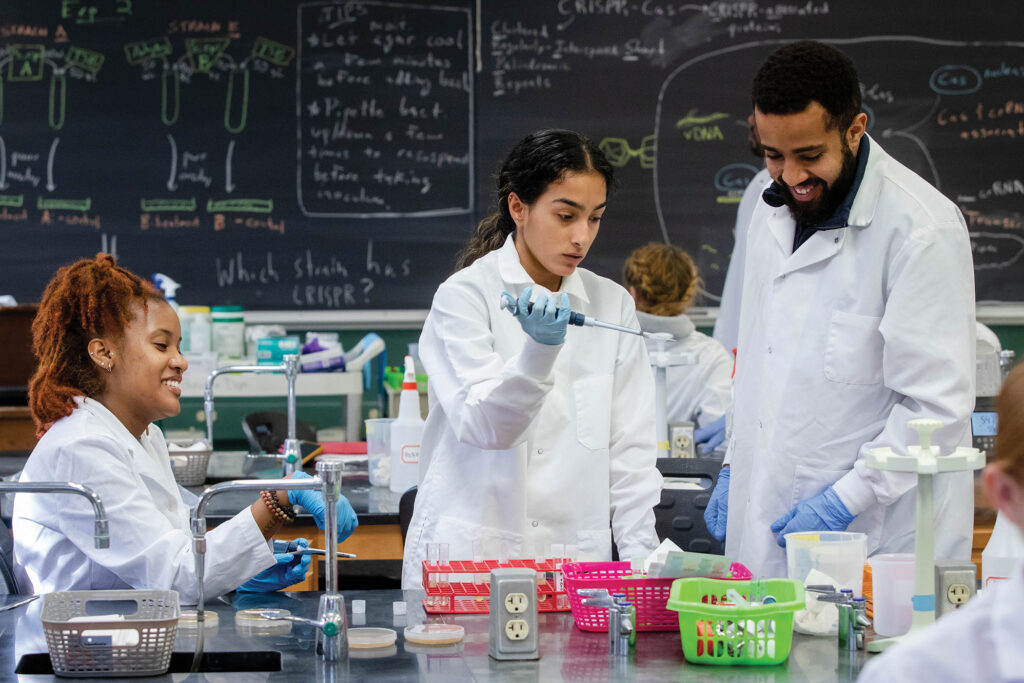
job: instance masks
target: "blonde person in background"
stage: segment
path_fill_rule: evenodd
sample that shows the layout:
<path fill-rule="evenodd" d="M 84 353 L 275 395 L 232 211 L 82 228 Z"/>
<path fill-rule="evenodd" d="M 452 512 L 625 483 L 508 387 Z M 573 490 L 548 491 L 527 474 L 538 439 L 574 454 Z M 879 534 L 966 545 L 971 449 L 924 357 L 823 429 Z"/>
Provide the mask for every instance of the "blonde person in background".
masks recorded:
<path fill-rule="evenodd" d="M 732 357 L 722 346 L 710 337 L 698 332 L 685 311 L 694 301 L 700 289 L 701 281 L 694 260 L 682 249 L 673 245 L 650 243 L 634 251 L 623 265 L 622 282 L 636 303 L 638 321 L 645 332 L 670 333 L 676 340 L 665 344 L 665 350 L 671 353 L 694 353 L 697 357 L 696 364 L 667 367 L 666 415 L 669 422 L 690 421 L 696 425 L 695 442 L 704 445 L 705 453 L 713 450 L 725 440 L 725 416 L 732 402 Z M 645 338 L 649 352 L 657 350 L 660 342 Z"/>
<path fill-rule="evenodd" d="M 859 680 L 872 683 L 890 681 L 1024 681 L 1024 590 L 1024 564 L 1018 563 L 1007 580 L 992 584 L 964 607 L 928 628 L 913 635 L 881 656 L 870 660 Z M 993 459 L 983 470 L 983 480 L 988 498 L 1006 519 L 1024 532 L 1024 366 L 1018 366 L 1009 375 L 997 399 L 998 427 Z"/>

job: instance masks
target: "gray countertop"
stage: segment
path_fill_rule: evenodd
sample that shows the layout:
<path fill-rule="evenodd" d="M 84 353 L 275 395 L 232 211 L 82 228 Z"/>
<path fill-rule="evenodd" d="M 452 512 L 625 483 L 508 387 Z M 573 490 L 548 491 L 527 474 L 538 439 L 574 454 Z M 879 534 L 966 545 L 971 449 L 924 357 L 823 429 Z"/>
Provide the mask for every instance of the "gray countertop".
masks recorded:
<path fill-rule="evenodd" d="M 576 629 L 570 612 L 541 614 L 538 618 L 540 659 L 536 661 L 495 661 L 488 657 L 488 615 L 431 615 L 428 620 L 460 624 L 467 632 L 462 644 L 434 648 L 405 643 L 404 626 L 428 621 L 420 602 L 422 591 L 377 590 L 345 592 L 350 628 L 364 626 L 392 628 L 398 632 L 397 645 L 380 650 L 353 651 L 348 660 L 326 666 L 315 653 L 315 637 L 312 627 L 292 623 L 286 633 L 260 635 L 246 632 L 234 622 L 236 609 L 268 607 L 289 609 L 296 616 L 316 618 L 319 593 L 231 594 L 208 605 L 218 616 L 218 624 L 206 627 L 205 652 L 252 653 L 239 657 L 252 663 L 260 652 L 280 652 L 281 671 L 196 674 L 174 673 L 140 679 L 150 681 L 358 681 L 556 681 L 563 680 L 612 681 L 720 680 L 753 681 L 854 681 L 868 654 L 839 652 L 835 637 L 812 637 L 795 634 L 788 662 L 774 667 L 723 667 L 692 665 L 684 661 L 678 632 L 639 632 L 635 652 L 628 657 L 610 658 L 605 634 Z M 41 599 L 27 606 L 0 613 L 0 670 L 13 673 L 22 654 L 46 653 L 39 620 Z M 195 643 L 195 631 L 179 627 L 175 647 L 175 662 L 186 668 Z M 52 674 L 25 674 L 18 676 L 21 681 L 56 681 Z M 351 604 L 354 599 L 366 600 L 366 616 L 352 615 Z M 407 599 L 408 615 L 393 616 L 392 602 Z M 48 660 L 26 657 L 22 667 Z"/>

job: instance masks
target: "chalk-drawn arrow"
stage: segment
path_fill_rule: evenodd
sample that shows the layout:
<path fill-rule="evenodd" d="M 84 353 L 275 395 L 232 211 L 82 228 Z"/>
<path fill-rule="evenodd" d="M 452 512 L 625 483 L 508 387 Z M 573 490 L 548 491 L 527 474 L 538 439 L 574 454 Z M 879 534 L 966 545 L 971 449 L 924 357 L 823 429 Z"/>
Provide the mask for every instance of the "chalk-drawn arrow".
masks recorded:
<path fill-rule="evenodd" d="M 60 139 L 59 137 L 55 137 L 51 145 L 49 152 L 47 164 L 47 180 L 46 189 L 51 192 L 57 188 L 53 178 L 53 167 L 56 149 Z"/>
<path fill-rule="evenodd" d="M 230 193 L 236 188 L 232 180 L 232 168 L 233 150 L 236 142 L 232 139 L 229 143 L 226 156 L 225 192 Z"/>
<path fill-rule="evenodd" d="M 0 190 L 6 190 L 9 186 L 6 180 L 6 147 L 5 142 L 2 136 L 0 136 Z"/>
<path fill-rule="evenodd" d="M 167 183 L 167 188 L 172 191 L 177 189 L 176 180 L 177 150 L 175 141 L 172 135 L 168 133 L 167 137 L 171 148 L 171 165 L 169 177 Z"/>

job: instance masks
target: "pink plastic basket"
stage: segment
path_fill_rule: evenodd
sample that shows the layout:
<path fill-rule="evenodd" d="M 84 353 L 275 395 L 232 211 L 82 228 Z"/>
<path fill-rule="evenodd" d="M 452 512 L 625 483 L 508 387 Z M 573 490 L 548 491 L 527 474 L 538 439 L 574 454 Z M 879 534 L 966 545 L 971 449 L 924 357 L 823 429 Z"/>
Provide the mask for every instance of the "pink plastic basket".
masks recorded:
<path fill-rule="evenodd" d="M 618 562 L 581 562 L 564 564 L 562 568 L 571 609 L 576 626 L 584 631 L 607 631 L 607 609 L 584 606 L 577 590 L 582 589 L 607 589 L 609 593 L 624 593 L 629 601 L 636 607 L 636 630 L 641 631 L 679 631 L 679 614 L 666 608 L 674 578 L 632 578 L 630 562 Z M 731 580 L 750 580 L 753 574 L 743 565 L 735 561 L 730 568 Z"/>

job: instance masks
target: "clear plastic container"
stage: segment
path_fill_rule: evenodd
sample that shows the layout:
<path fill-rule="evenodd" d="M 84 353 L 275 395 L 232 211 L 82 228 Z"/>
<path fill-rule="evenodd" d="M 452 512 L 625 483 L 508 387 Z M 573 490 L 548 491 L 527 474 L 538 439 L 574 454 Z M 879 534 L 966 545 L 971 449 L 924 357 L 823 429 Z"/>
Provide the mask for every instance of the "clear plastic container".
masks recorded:
<path fill-rule="evenodd" d="M 390 428 L 395 418 L 376 418 L 365 420 L 367 440 L 368 470 L 370 484 L 374 486 L 386 487 L 390 486 Z"/>
<path fill-rule="evenodd" d="M 887 637 L 899 636 L 908 632 L 912 622 L 912 599 L 914 592 L 914 555 L 910 553 L 878 554 L 869 559 L 872 575 L 873 627 L 877 634 Z"/>
<path fill-rule="evenodd" d="M 838 589 L 852 589 L 855 596 L 862 596 L 863 580 L 863 568 L 866 558 L 866 534 L 857 532 L 797 532 L 786 534 L 786 547 L 788 578 L 805 582 L 810 571 L 814 569 L 832 578 Z"/>

